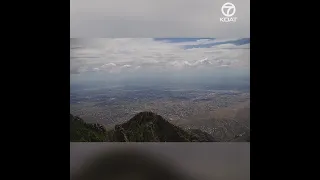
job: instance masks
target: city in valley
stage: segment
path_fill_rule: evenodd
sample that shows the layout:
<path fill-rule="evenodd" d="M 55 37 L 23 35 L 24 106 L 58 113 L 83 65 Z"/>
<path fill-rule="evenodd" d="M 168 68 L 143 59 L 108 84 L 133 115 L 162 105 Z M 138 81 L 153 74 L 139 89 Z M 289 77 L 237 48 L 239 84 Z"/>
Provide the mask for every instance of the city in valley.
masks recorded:
<path fill-rule="evenodd" d="M 120 124 L 128 120 L 138 113 L 144 111 L 151 111 L 160 115 L 172 123 L 177 125 L 185 129 L 193 128 L 202 130 L 212 135 L 218 140 L 223 141 L 227 141 L 239 136 L 250 136 L 250 95 L 249 91 L 222 90 L 206 90 L 168 89 L 164 88 L 160 90 L 158 89 L 147 88 L 133 89 L 129 87 L 116 87 L 112 88 L 105 88 L 77 90 L 70 93 L 71 113 L 84 119 L 89 122 L 102 124 L 107 128 L 113 128 L 116 124 Z"/>

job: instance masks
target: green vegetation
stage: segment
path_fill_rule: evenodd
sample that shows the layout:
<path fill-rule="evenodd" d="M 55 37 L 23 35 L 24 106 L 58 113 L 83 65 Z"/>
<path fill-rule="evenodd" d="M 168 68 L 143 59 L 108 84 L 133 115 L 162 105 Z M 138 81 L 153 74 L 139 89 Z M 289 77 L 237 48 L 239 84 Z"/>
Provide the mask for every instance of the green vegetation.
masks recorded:
<path fill-rule="evenodd" d="M 107 140 L 106 137 L 107 132 L 103 126 L 99 124 L 91 124 L 84 122 L 81 118 L 77 117 L 74 117 L 74 116 L 70 114 L 70 141 L 73 142 L 103 142 Z"/>
<path fill-rule="evenodd" d="M 103 141 L 116 142 L 210 142 L 214 141 L 212 137 L 208 134 L 199 130 L 192 130 L 188 132 L 170 123 L 160 116 L 154 113 L 150 112 L 141 112 L 136 115 L 128 121 L 120 125 L 116 125 L 114 129 L 106 132 L 105 128 L 98 124 L 90 124 L 86 123 L 81 119 L 77 117 L 70 115 L 71 129 L 71 141 L 84 142 L 99 142 Z"/>

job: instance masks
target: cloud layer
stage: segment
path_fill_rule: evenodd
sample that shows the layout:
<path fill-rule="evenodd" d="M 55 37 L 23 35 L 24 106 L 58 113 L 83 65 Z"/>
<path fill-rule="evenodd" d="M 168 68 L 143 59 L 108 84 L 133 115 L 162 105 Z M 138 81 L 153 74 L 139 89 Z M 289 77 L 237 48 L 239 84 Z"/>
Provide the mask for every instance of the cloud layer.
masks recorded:
<path fill-rule="evenodd" d="M 116 0 L 70 0 L 70 36 L 74 38 L 121 37 L 210 37 L 225 38 L 246 37 L 250 37 L 250 0 L 234 0 L 230 1 L 222 0 Z M 237 22 L 233 23 L 222 23 L 218 20 L 223 16 L 221 12 L 221 6 L 227 2 L 231 2 L 235 5 L 236 9 L 235 17 L 237 17 Z"/>
<path fill-rule="evenodd" d="M 214 68 L 221 67 L 244 68 L 249 68 L 250 60 L 250 38 L 232 39 L 224 39 L 172 38 L 163 38 L 159 39 L 145 38 L 100 38 L 98 39 L 70 39 L 70 74 L 76 74 L 96 71 L 109 73 L 134 72 L 142 68 L 147 71 L 162 72 L 168 70 L 181 70 L 201 68 Z"/>

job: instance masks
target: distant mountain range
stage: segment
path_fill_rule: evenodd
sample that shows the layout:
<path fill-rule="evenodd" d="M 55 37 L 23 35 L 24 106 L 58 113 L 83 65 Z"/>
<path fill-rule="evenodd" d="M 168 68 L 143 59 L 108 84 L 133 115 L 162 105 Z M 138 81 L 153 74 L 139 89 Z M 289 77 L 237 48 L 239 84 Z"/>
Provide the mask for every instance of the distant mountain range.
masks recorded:
<path fill-rule="evenodd" d="M 102 125 L 98 124 L 93 124 L 87 123 L 79 117 L 74 116 L 70 114 L 70 141 L 73 142 L 215 142 L 214 138 L 209 134 L 197 129 L 193 129 L 186 131 L 179 127 L 172 124 L 159 115 L 152 112 L 140 112 L 133 117 L 128 121 L 122 124 L 116 125 L 114 129 L 107 131 Z"/>

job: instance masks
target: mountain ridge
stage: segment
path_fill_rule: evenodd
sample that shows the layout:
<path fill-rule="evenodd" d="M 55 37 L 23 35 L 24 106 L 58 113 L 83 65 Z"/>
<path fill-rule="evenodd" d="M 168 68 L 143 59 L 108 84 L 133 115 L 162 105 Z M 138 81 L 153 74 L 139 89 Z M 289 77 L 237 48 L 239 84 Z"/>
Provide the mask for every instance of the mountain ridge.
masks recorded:
<path fill-rule="evenodd" d="M 161 116 L 155 113 L 148 111 L 138 113 L 133 117 L 129 120 L 121 124 L 116 125 L 114 129 L 107 131 L 102 125 L 98 124 L 92 124 L 84 122 L 81 118 L 74 116 L 70 114 L 70 141 L 73 142 L 215 142 L 214 138 L 209 134 L 197 129 L 193 129 L 186 131 L 181 128 L 177 126 L 172 124 Z"/>

